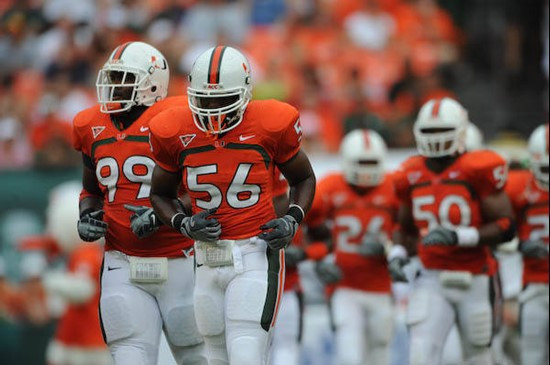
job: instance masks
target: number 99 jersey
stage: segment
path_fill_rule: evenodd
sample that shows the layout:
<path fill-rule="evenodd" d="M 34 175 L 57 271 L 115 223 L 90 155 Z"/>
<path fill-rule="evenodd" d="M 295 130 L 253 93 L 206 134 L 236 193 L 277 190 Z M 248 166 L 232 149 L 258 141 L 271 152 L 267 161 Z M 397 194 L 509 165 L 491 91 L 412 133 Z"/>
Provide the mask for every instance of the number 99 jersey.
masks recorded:
<path fill-rule="evenodd" d="M 109 226 L 105 239 L 106 243 L 105 250 L 118 250 L 128 255 L 144 257 L 182 257 L 182 251 L 192 247 L 193 242 L 167 226 L 163 226 L 155 233 L 146 239 L 139 240 L 132 232 L 130 226 L 130 217 L 133 213 L 124 208 L 124 204 L 151 206 L 149 199 L 152 173 L 155 165 L 149 142 L 149 120 L 162 110 L 171 106 L 184 105 L 188 102 L 185 97 L 169 97 L 150 106 L 129 128 L 123 129 L 112 120 L 109 115 L 101 112 L 99 105 L 89 108 L 79 113 L 75 118 L 73 124 L 73 145 L 75 149 L 82 152 L 85 166 L 95 171 L 99 185 L 104 197 L 104 220 Z M 81 199 L 92 194 L 82 190 Z"/>
<path fill-rule="evenodd" d="M 493 151 L 481 150 L 460 155 L 450 166 L 440 173 L 433 172 L 427 166 L 427 158 L 419 156 L 413 157 L 403 163 L 395 176 L 396 190 L 401 202 L 410 206 L 415 225 L 422 237 L 439 225 L 452 229 L 460 226 L 480 228 L 485 222 L 481 210 L 481 202 L 485 197 L 503 190 L 507 180 L 507 165 L 504 159 Z M 488 246 L 479 245 L 474 247 L 442 246 L 432 246 L 428 247 L 418 244 L 418 254 L 424 266 L 429 269 L 468 271 L 474 274 L 493 274 L 495 266 Z"/>
<path fill-rule="evenodd" d="M 157 164 L 166 171 L 175 173 L 181 171 L 184 186 L 191 199 L 193 213 L 209 209 L 217 209 L 213 217 L 219 220 L 222 227 L 221 239 L 241 239 L 253 237 L 261 233 L 260 226 L 276 217 L 272 201 L 273 193 L 273 180 L 275 164 L 285 164 L 299 153 L 302 134 L 298 111 L 288 104 L 273 100 L 251 101 L 247 107 L 242 121 L 237 127 L 223 134 L 213 135 L 200 130 L 195 126 L 190 109 L 185 107 L 169 109 L 156 116 L 151 123 L 151 144 Z"/>

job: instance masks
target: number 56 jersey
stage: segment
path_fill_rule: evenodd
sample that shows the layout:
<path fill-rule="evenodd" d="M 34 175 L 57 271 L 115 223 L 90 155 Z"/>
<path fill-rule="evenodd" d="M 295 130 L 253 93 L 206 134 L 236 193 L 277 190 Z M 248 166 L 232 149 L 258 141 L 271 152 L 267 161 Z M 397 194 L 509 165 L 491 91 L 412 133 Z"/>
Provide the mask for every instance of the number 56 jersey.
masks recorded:
<path fill-rule="evenodd" d="M 75 149 L 82 152 L 85 166 L 95 171 L 99 186 L 104 196 L 104 219 L 108 226 L 105 249 L 120 251 L 128 255 L 144 257 L 182 257 L 183 251 L 193 246 L 191 241 L 169 227 L 163 226 L 153 235 L 141 240 L 134 235 L 130 227 L 130 218 L 133 213 L 124 208 L 124 204 L 151 206 L 149 199 L 152 173 L 155 165 L 149 143 L 149 120 L 162 110 L 171 106 L 186 105 L 186 97 L 170 97 L 154 104 L 150 107 L 131 125 L 124 130 L 113 122 L 109 115 L 100 112 L 99 106 L 89 108 L 81 112 L 75 117 L 73 125 L 73 144 Z M 83 190 L 81 199 L 91 194 Z"/>
<path fill-rule="evenodd" d="M 194 123 L 192 114 L 188 107 L 173 108 L 160 113 L 151 121 L 151 144 L 157 164 L 162 168 L 170 172 L 182 172 L 183 185 L 191 199 L 193 213 L 209 209 L 217 209 L 213 217 L 219 220 L 222 227 L 221 239 L 241 239 L 253 237 L 261 233 L 260 226 L 277 217 L 272 202 L 274 168 L 275 164 L 284 164 L 297 155 L 300 149 L 301 131 L 298 111 L 288 104 L 273 100 L 250 101 L 241 123 L 233 129 L 220 136 L 210 135 L 198 129 Z"/>
<path fill-rule="evenodd" d="M 395 176 L 396 191 L 402 203 L 409 205 L 413 216 L 414 224 L 422 237 L 439 225 L 450 228 L 462 226 L 479 228 L 485 223 L 481 209 L 481 202 L 486 197 L 503 190 L 507 180 L 507 165 L 504 159 L 492 151 L 482 150 L 465 153 L 460 156 L 446 169 L 440 173 L 433 172 L 427 166 L 427 159 L 417 155 L 404 162 Z M 466 271 L 476 274 L 493 274 L 495 264 L 488 246 L 479 245 L 475 247 L 441 246 L 440 245 L 427 247 L 419 243 L 418 254 L 424 267 L 431 269 Z"/>

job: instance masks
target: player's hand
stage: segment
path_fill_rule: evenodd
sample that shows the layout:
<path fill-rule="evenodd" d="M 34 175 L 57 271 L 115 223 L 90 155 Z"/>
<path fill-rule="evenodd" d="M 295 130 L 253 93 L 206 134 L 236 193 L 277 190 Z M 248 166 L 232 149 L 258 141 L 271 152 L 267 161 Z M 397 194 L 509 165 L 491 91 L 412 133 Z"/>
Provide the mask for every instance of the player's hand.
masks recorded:
<path fill-rule="evenodd" d="M 358 249 L 358 253 L 363 256 L 367 257 L 372 256 L 385 256 L 385 248 L 383 244 L 379 242 L 378 237 L 372 235 L 368 235 L 359 246 Z"/>
<path fill-rule="evenodd" d="M 289 245 L 285 250 L 285 263 L 287 267 L 296 267 L 301 261 L 305 260 L 307 256 L 305 252 L 302 248 L 294 246 L 295 245 Z"/>
<path fill-rule="evenodd" d="M 292 241 L 295 235 L 299 225 L 295 219 L 295 218 L 289 215 L 286 215 L 281 218 L 276 218 L 261 226 L 260 229 L 264 231 L 259 236 L 259 238 L 267 242 L 269 247 L 274 250 L 279 250 L 288 246 Z"/>
<path fill-rule="evenodd" d="M 548 258 L 549 254 L 549 246 L 544 243 L 544 242 L 536 240 L 528 240 L 520 243 L 519 247 L 519 251 L 521 252 L 524 257 L 531 258 L 543 259 Z"/>
<path fill-rule="evenodd" d="M 339 266 L 332 262 L 328 261 L 320 261 L 315 265 L 315 270 L 320 280 L 325 284 L 334 284 L 340 281 L 343 275 L 342 271 Z"/>
<path fill-rule="evenodd" d="M 407 277 L 403 269 L 405 265 L 409 262 L 409 258 L 400 257 L 396 257 L 391 259 L 388 264 L 388 268 L 391 278 L 393 282 L 408 282 Z"/>
<path fill-rule="evenodd" d="M 103 221 L 104 210 L 101 210 L 90 212 L 82 216 L 79 220 L 77 224 L 78 233 L 80 237 L 83 241 L 90 242 L 96 241 L 105 235 L 107 231 L 108 224 Z"/>
<path fill-rule="evenodd" d="M 454 246 L 459 244 L 458 236 L 456 232 L 444 227 L 440 226 L 430 231 L 424 238 L 422 242 L 426 246 L 442 245 L 447 246 Z"/>
<path fill-rule="evenodd" d="M 181 233 L 187 237 L 197 241 L 212 242 L 219 240 L 222 231 L 221 229 L 221 225 L 217 219 L 208 217 L 216 212 L 216 209 L 211 209 L 201 212 L 189 217 L 181 213 L 176 214 L 172 219 L 172 224 L 174 228 L 178 229 Z"/>
<path fill-rule="evenodd" d="M 140 239 L 144 238 L 152 234 L 158 230 L 161 225 L 160 221 L 154 212 L 153 208 L 145 206 L 137 206 L 126 204 L 123 206 L 128 210 L 134 213 L 130 218 L 132 232 Z"/>

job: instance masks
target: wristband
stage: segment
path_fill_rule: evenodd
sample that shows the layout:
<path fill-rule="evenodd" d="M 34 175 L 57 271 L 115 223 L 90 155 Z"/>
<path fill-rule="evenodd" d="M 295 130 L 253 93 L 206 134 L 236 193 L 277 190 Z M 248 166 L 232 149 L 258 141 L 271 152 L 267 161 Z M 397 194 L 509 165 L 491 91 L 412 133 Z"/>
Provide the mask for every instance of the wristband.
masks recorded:
<path fill-rule="evenodd" d="M 179 230 L 180 230 L 181 225 L 184 218 L 185 218 L 185 214 L 180 212 L 181 213 L 176 213 L 171 219 L 171 225 L 174 229 Z"/>
<path fill-rule="evenodd" d="M 474 227 L 459 227 L 455 230 L 457 237 L 458 241 L 458 245 L 462 247 L 474 247 L 478 245 L 480 237 L 479 230 Z"/>
<path fill-rule="evenodd" d="M 286 214 L 292 216 L 296 221 L 299 224 L 304 220 L 305 214 L 304 210 L 300 206 L 295 204 L 291 204 Z"/>
<path fill-rule="evenodd" d="M 99 209 L 92 207 L 85 209 L 81 212 L 80 213 L 79 218 L 81 219 L 85 216 L 95 211 L 99 210 Z"/>

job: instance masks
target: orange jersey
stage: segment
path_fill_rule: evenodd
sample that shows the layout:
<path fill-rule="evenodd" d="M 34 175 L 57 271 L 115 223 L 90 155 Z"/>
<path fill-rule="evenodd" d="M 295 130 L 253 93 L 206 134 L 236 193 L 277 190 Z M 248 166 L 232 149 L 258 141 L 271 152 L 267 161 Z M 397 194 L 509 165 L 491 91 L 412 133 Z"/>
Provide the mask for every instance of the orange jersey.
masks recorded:
<path fill-rule="evenodd" d="M 415 225 L 422 236 L 438 226 L 455 227 L 461 226 L 478 228 L 485 224 L 481 210 L 481 201 L 486 197 L 503 189 L 507 178 L 507 165 L 505 160 L 494 152 L 482 150 L 463 154 L 441 173 L 436 173 L 427 168 L 427 158 L 419 156 L 413 157 L 404 162 L 395 177 L 396 190 L 403 203 L 410 205 Z M 468 271 L 474 274 L 494 274 L 495 264 L 488 246 L 479 245 L 475 247 L 441 246 L 428 247 L 418 244 L 418 254 L 424 266 L 430 269 Z"/>
<path fill-rule="evenodd" d="M 146 239 L 139 240 L 132 232 L 130 226 L 130 217 L 133 213 L 124 208 L 124 204 L 151 206 L 149 199 L 152 173 L 155 165 L 149 143 L 149 120 L 162 110 L 173 106 L 186 105 L 186 97 L 170 97 L 149 107 L 129 128 L 122 130 L 111 120 L 109 115 L 100 112 L 99 105 L 80 112 L 75 118 L 73 130 L 73 147 L 84 154 L 85 163 L 91 168 L 95 170 L 99 185 L 104 197 L 105 222 L 109 225 L 106 237 L 106 250 L 117 250 L 129 255 L 147 257 L 177 257 L 182 255 L 182 250 L 190 248 L 194 243 L 168 226 L 162 226 L 157 232 Z M 83 191 L 81 198 L 88 196 L 89 192 Z"/>
<path fill-rule="evenodd" d="M 537 184 L 534 175 L 529 171 L 515 171 L 510 174 L 509 181 L 507 185 L 506 191 L 512 203 L 516 216 L 518 227 L 518 236 L 520 241 L 531 240 L 541 240 L 549 245 L 549 192 L 540 188 Z M 544 259 L 528 258 L 524 258 L 524 265 L 523 278 L 524 284 L 536 282 L 541 283 L 549 283 L 549 261 L 548 257 Z"/>
<path fill-rule="evenodd" d="M 346 181 L 342 174 L 332 174 L 327 176 L 318 183 L 316 196 L 308 218 L 308 223 L 313 226 L 320 224 L 327 220 L 333 223 L 332 233 L 335 249 L 336 264 L 343 270 L 343 279 L 335 286 L 373 292 L 382 292 L 386 293 L 390 291 L 391 282 L 385 257 L 364 257 L 358 253 L 358 248 L 366 236 L 371 235 L 378 236 L 383 244 L 391 236 L 394 228 L 398 206 L 398 202 L 392 182 L 387 176 L 379 186 L 373 188 L 363 195 L 355 191 Z"/>
<path fill-rule="evenodd" d="M 237 127 L 220 136 L 210 135 L 199 130 L 194 123 L 191 111 L 186 107 L 172 108 L 157 115 L 151 122 L 151 144 L 157 164 L 165 170 L 173 172 L 181 171 L 183 184 L 192 201 L 192 210 L 194 214 L 200 211 L 213 208 L 218 209 L 213 216 L 220 221 L 222 229 L 221 239 L 242 239 L 252 237 L 261 233 L 260 226 L 276 217 L 272 200 L 273 196 L 272 187 L 275 164 L 283 164 L 296 156 L 300 149 L 300 142 L 302 135 L 298 111 L 288 104 L 272 100 L 250 102 L 247 108 L 242 121 Z"/>
<path fill-rule="evenodd" d="M 85 303 L 77 304 L 70 304 L 61 318 L 57 327 L 55 339 L 67 346 L 71 346 L 87 348 L 106 348 L 102 335 L 99 319 L 98 309 L 100 293 L 99 280 L 102 262 L 103 254 L 101 246 L 90 244 L 81 244 L 69 257 L 67 270 L 69 273 L 82 275 L 94 281 L 96 285 L 96 290 L 92 298 Z"/>

